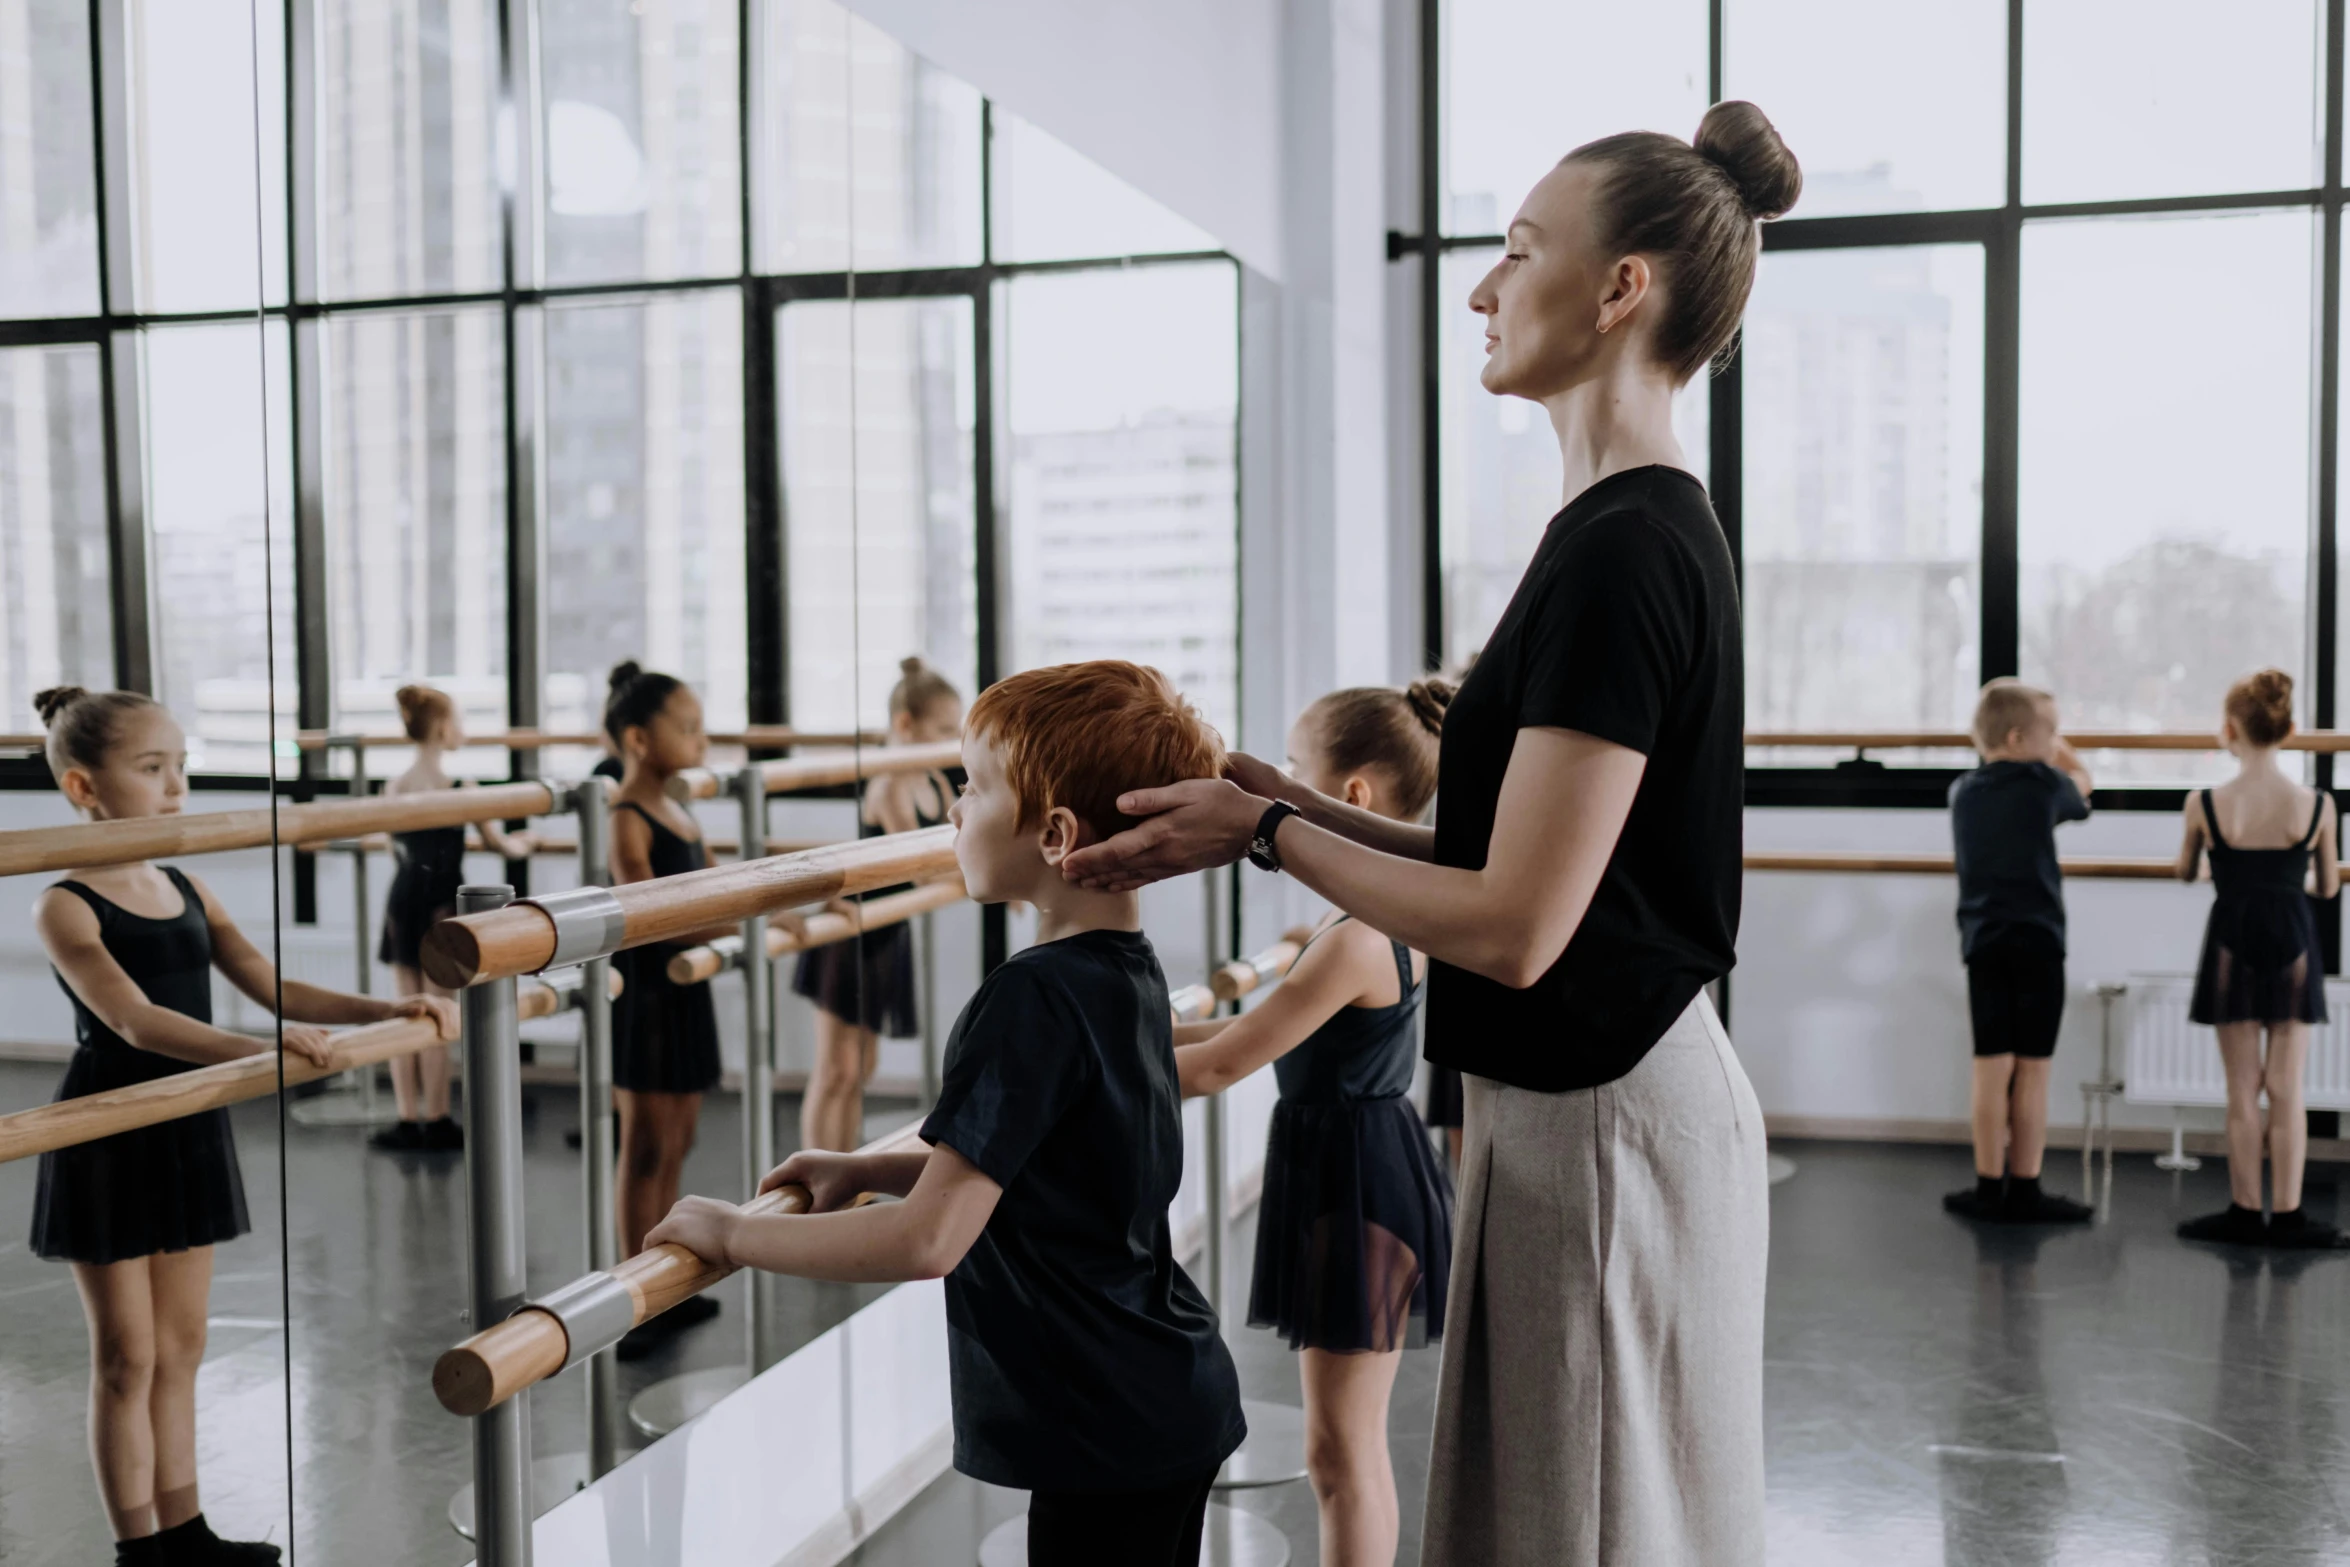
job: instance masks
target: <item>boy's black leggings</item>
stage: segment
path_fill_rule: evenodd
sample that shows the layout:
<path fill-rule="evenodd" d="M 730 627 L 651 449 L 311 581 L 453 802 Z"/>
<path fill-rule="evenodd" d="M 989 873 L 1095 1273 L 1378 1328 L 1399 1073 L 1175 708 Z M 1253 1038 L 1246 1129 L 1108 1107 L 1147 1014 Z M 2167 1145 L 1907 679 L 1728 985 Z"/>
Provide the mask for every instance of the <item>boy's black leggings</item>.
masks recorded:
<path fill-rule="evenodd" d="M 1086 1492 L 1032 1491 L 1028 1520 L 1028 1561 L 1031 1567 L 1100 1567 L 1106 1563 L 1146 1567 L 1198 1567 L 1204 1520 L 1215 1469 L 1192 1480 L 1156 1490 L 1124 1492 Z"/>

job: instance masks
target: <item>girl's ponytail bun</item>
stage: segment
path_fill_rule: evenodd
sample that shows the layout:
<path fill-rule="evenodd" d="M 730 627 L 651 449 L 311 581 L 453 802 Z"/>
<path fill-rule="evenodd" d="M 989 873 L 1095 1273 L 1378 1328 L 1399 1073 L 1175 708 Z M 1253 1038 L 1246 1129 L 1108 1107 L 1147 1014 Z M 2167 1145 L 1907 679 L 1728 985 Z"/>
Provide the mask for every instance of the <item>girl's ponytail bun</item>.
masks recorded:
<path fill-rule="evenodd" d="M 77 702 L 88 695 L 86 689 L 77 685 L 62 685 L 40 691 L 33 696 L 32 704 L 45 729 L 53 729 L 61 716 Z"/>
<path fill-rule="evenodd" d="M 625 660 L 612 667 L 608 677 L 608 693 L 616 695 L 637 679 L 643 672 L 641 666 L 634 660 Z"/>
<path fill-rule="evenodd" d="M 2293 702 L 2294 682 L 2289 674 L 2273 667 L 2262 669 L 2238 681 L 2228 692 L 2225 711 L 2247 741 L 2258 746 L 2272 746 L 2283 742 L 2294 730 Z"/>
<path fill-rule="evenodd" d="M 1440 677 L 1431 676 L 1414 682 L 1405 689 L 1404 697 L 1413 715 L 1432 736 L 1441 737 L 1445 717 L 1458 688 L 1456 684 Z"/>

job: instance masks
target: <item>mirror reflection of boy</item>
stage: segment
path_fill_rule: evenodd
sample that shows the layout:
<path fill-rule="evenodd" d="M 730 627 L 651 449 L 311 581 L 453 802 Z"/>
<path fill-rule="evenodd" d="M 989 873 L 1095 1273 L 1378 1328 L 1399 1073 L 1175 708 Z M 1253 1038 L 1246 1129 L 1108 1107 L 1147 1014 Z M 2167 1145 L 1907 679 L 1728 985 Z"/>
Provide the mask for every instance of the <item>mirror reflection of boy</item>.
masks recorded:
<path fill-rule="evenodd" d="M 1196 1564 L 1211 1480 L 1245 1434 L 1234 1367 L 1207 1300 L 1173 1260 L 1168 1211 L 1182 1174 L 1183 1136 L 1167 986 L 1141 922 L 1137 895 L 1094 892 L 1065 881 L 1058 866 L 1073 849 L 1133 824 L 1114 809 L 1121 792 L 1221 773 L 1223 744 L 1153 669 L 1100 660 L 1028 671 L 993 685 L 970 708 L 962 746 L 968 780 L 951 812 L 964 882 L 974 902 L 1028 901 L 1037 909 L 1037 941 L 989 974 L 955 1024 L 946 1049 L 939 1100 L 921 1129 L 928 1150 L 873 1155 L 803 1152 L 782 1163 L 761 1185 L 806 1184 L 812 1213 L 749 1217 L 727 1202 L 687 1196 L 647 1240 L 679 1243 L 710 1261 L 851 1283 L 945 1277 L 957 1469 L 989 1483 L 1031 1491 L 1030 1563 Z M 863 1191 L 899 1196 L 904 1202 L 847 1207 Z"/>
<path fill-rule="evenodd" d="M 2083 1203 L 2041 1191 L 2040 1180 L 2046 1140 L 2049 1066 L 2065 1007 L 2066 918 L 2053 829 L 2088 817 L 2092 778 L 2059 729 L 2053 696 L 2010 678 L 1988 682 L 1980 695 L 1972 731 L 1983 764 L 1955 781 L 1948 797 L 1959 890 L 1957 916 L 1966 966 L 1974 1053 L 1970 1107 L 1977 1183 L 1943 1198 L 1945 1210 L 1974 1220 L 2020 1224 L 2086 1222 L 2094 1215 Z"/>

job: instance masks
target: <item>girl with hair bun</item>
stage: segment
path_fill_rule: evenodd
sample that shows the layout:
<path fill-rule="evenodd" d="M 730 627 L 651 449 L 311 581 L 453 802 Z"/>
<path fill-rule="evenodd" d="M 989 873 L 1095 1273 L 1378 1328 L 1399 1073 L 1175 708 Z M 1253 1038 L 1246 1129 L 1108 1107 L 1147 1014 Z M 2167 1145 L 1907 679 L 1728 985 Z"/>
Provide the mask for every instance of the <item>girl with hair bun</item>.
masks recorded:
<path fill-rule="evenodd" d="M 1398 1543 L 1398 1503 L 1386 1437 L 1389 1399 L 1402 1352 L 1441 1340 L 1451 1256 L 1452 1191 L 1408 1094 L 1416 1066 L 1425 957 L 1334 909 L 1325 916 L 1282 984 L 1239 1018 L 1176 1025 L 1176 1062 L 1185 1097 L 1216 1093 L 1271 1063 L 1281 1092 L 1269 1131 L 1248 1322 L 1278 1330 L 1300 1354 L 1309 1474 L 1319 1505 L 1325 1562 L 1392 1563 Z M 1417 822 L 1435 794 L 1443 717 L 1454 690 L 1448 682 L 1427 678 L 1404 690 L 1368 686 L 1331 692 L 1305 709 L 1288 736 L 1289 772 L 1301 785 L 1393 821 Z"/>
<path fill-rule="evenodd" d="M 645 1234 L 676 1204 L 685 1160 L 695 1142 L 701 1098 L 722 1076 L 714 1001 L 708 984 L 676 985 L 666 975 L 674 951 L 734 933 L 728 925 L 692 934 L 677 942 L 629 949 L 613 957 L 624 986 L 613 1008 L 613 1078 L 620 1131 L 615 1203 L 623 1258 L 643 1250 Z M 604 718 L 605 734 L 624 765 L 610 820 L 610 861 L 615 884 L 630 884 L 707 868 L 709 860 L 698 822 L 686 807 L 668 797 L 667 784 L 676 773 L 701 765 L 708 751 L 701 703 L 684 682 L 629 661 L 612 669 Z M 718 1302 L 702 1293 L 630 1330 L 617 1347 L 620 1359 L 637 1359 L 674 1334 L 717 1315 Z"/>
<path fill-rule="evenodd" d="M 1353 807 L 1239 754 L 1223 778 L 1136 792 L 1120 809 L 1157 818 L 1067 857 L 1065 875 L 1109 891 L 1248 858 L 1266 871 L 1286 871 L 1359 920 L 1429 955 L 1426 1056 L 1462 1072 L 1466 1118 L 1458 1234 L 1420 1558 L 1429 1567 L 1597 1567 L 1601 1562 L 1759 1564 L 1764 1550 L 1762 1360 L 1770 1201 L 1762 1113 L 1704 987 L 1732 968 L 1742 884 L 1744 682 L 1736 568 L 1722 528 L 1672 426 L 1675 393 L 1732 348 L 1756 273 L 1761 222 L 1789 210 L 1803 185 L 1796 158 L 1753 103 L 1712 106 L 1691 142 L 1649 131 L 1614 135 L 1573 150 L 1536 184 L 1509 225 L 1505 253 L 1466 301 L 1486 322 L 1485 390 L 1541 404 L 1560 445 L 1563 503 L 1444 720 L 1439 811 L 1426 828 Z"/>
<path fill-rule="evenodd" d="M 277 1545 L 219 1540 L 206 1523 L 198 1499 L 195 1392 L 205 1342 L 214 1246 L 251 1228 L 228 1114 L 216 1108 L 42 1154 L 29 1244 L 35 1255 L 70 1263 L 92 1339 L 89 1443 L 102 1503 L 114 1529 L 117 1567 L 265 1567 L 281 1558 Z M 320 1066 L 334 1058 L 325 1026 L 424 1017 L 445 1040 L 456 1034 L 456 1009 L 441 998 L 413 994 L 394 1001 L 345 994 L 280 976 L 203 883 L 175 868 L 137 862 L 75 871 L 46 890 L 34 907 L 35 927 L 74 1012 L 76 1048 L 56 1097 L 60 1101 L 146 1083 L 202 1066 L 284 1050 Z M 62 687 L 37 694 L 51 770 L 67 799 L 93 823 L 178 815 L 186 794 L 184 734 L 166 710 L 143 695 Z M 221 1029 L 211 1021 L 212 969 L 261 1006 L 283 1008 L 275 1042 Z"/>
<path fill-rule="evenodd" d="M 2330 795 L 2291 780 L 2277 764 L 2277 750 L 2294 731 L 2292 678 L 2272 667 L 2238 680 L 2225 697 L 2221 740 L 2239 763 L 2235 779 L 2189 797 L 2178 874 L 2190 882 L 2207 856 L 2215 889 L 2189 1014 L 2191 1021 L 2215 1027 L 2227 1078 L 2226 1130 L 2231 1201 L 2227 1210 L 2183 1222 L 2177 1232 L 2188 1239 L 2315 1250 L 2343 1249 L 2350 1241 L 2332 1225 L 2306 1217 L 2301 1200 L 2308 1141 L 2302 1084 L 2311 1026 L 2327 1020 L 2323 954 L 2308 893 L 2329 899 L 2339 891 L 2338 824 Z M 2264 1219 L 2261 1173 L 2264 1148 L 2268 1158 L 2272 1212 Z"/>
<path fill-rule="evenodd" d="M 794 968 L 792 990 L 815 1005 L 817 1021 L 815 1062 L 801 1106 L 801 1147 L 850 1152 L 863 1142 L 863 1091 L 875 1068 L 880 1037 L 909 1037 L 919 1032 L 911 931 L 901 922 L 802 952 Z M 888 700 L 890 745 L 930 744 L 951 740 L 961 734 L 963 707 L 958 689 L 918 656 L 908 656 Z M 944 774 L 935 771 L 916 774 L 886 774 L 867 781 L 858 818 L 860 838 L 910 831 L 944 823 L 956 792 Z M 847 901 L 851 906 L 904 889 L 888 887 Z"/>
<path fill-rule="evenodd" d="M 456 826 L 393 834 L 394 875 L 387 897 L 377 959 L 391 966 L 398 995 L 450 995 L 425 977 L 420 946 L 433 925 L 454 913 L 457 890 L 463 882 L 467 829 Z M 436 1046 L 389 1063 L 399 1119 L 370 1136 L 372 1147 L 392 1152 L 453 1152 L 463 1148 L 463 1130 L 450 1114 L 450 1054 L 446 1047 Z M 394 694 L 403 733 L 418 747 L 411 766 L 384 786 L 385 797 L 453 787 L 443 759 L 466 744 L 461 715 L 453 698 L 436 688 L 409 683 Z M 533 853 L 536 841 L 527 833 L 507 834 L 493 821 L 477 826 L 485 850 L 511 860 Z"/>

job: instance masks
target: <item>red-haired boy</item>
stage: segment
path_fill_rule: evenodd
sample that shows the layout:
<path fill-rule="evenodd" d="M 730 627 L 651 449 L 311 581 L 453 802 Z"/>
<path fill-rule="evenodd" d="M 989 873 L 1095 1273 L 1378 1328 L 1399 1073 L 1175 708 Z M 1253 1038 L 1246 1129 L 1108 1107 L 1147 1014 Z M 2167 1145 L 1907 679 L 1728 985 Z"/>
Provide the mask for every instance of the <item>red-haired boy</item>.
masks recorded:
<path fill-rule="evenodd" d="M 1138 896 L 1071 885 L 1058 868 L 1070 851 L 1134 824 L 1115 809 L 1122 792 L 1221 773 L 1223 745 L 1154 669 L 1100 660 L 1029 671 L 993 685 L 971 706 L 962 749 L 968 781 L 952 812 L 964 882 L 975 902 L 1029 901 L 1038 910 L 1037 942 L 989 974 L 958 1019 L 948 1041 L 939 1100 L 921 1130 L 929 1150 L 880 1156 L 811 1152 L 789 1158 L 761 1186 L 801 1181 L 815 1198 L 811 1215 L 747 1218 L 732 1204 L 688 1196 L 647 1239 L 679 1242 L 712 1261 L 853 1283 L 945 1277 L 957 1468 L 983 1481 L 1031 1491 L 1029 1562 L 1195 1567 L 1211 1480 L 1244 1435 L 1235 1370 L 1207 1301 L 1173 1260 L 1167 1212 L 1182 1173 L 1183 1139 L 1166 982 L 1140 924 Z M 905 1202 L 832 1212 L 868 1190 L 903 1196 Z"/>

